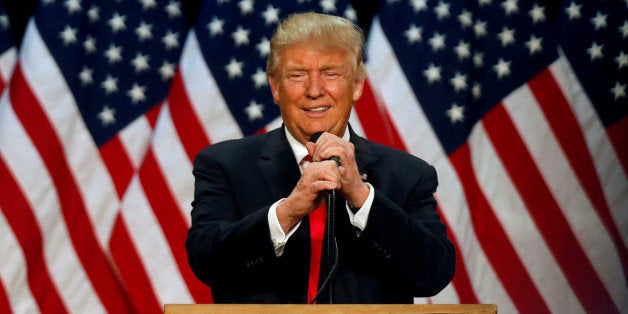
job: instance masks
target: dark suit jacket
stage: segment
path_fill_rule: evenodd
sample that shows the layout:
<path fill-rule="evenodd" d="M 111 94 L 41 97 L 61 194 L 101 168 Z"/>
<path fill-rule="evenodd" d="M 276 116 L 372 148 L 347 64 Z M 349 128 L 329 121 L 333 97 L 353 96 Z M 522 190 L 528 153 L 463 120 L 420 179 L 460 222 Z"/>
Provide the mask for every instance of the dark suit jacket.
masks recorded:
<path fill-rule="evenodd" d="M 192 223 L 186 243 L 190 265 L 197 277 L 210 286 L 216 303 L 306 303 L 307 279 L 309 267 L 310 244 L 307 217 L 287 243 L 282 256 L 276 257 L 270 237 L 267 215 L 270 206 L 276 201 L 289 195 L 301 174 L 282 127 L 268 133 L 215 144 L 201 151 L 194 161 L 195 191 L 192 214 Z M 452 245 L 446 236 L 446 228 L 439 220 L 433 195 L 438 184 L 435 169 L 422 160 L 409 154 L 380 145 L 360 137 L 351 131 L 350 140 L 354 144 L 360 172 L 367 175 L 367 181 L 375 187 L 375 196 L 365 230 L 359 235 L 349 222 L 342 197 L 337 195 L 336 230 L 339 249 L 339 267 L 333 282 L 333 303 L 413 303 L 413 297 L 433 296 L 449 283 L 454 273 L 455 253 Z M 319 285 L 330 269 L 322 264 Z M 325 292 L 318 303 L 326 303 L 328 298 Z M 327 255 L 324 249 L 322 261 L 326 261 Z"/>

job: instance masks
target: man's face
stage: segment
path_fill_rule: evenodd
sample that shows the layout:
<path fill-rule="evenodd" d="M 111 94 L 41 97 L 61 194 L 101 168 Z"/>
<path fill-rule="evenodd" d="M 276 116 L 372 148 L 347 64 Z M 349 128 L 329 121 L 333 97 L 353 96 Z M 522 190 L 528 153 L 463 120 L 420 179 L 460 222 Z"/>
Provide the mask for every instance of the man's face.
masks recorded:
<path fill-rule="evenodd" d="M 342 136 L 346 128 L 353 104 L 362 94 L 364 80 L 356 80 L 354 73 L 354 59 L 350 53 L 339 51 L 323 51 L 312 46 L 304 45 L 298 45 L 287 48 L 281 55 L 281 61 L 274 76 L 269 76 L 270 86 L 274 100 L 279 104 L 283 121 L 290 133 L 301 143 L 306 143 L 312 134 L 319 131 L 329 132 L 338 136 Z"/>

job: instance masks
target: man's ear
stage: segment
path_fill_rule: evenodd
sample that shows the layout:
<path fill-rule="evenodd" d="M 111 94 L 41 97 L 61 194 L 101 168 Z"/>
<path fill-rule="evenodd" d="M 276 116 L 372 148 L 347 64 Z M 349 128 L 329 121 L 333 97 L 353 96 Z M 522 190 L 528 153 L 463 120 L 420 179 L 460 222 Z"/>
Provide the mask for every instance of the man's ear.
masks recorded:
<path fill-rule="evenodd" d="M 271 75 L 267 75 L 270 87 L 274 102 L 277 103 L 279 102 L 279 95 L 277 82 L 273 76 Z"/>
<path fill-rule="evenodd" d="M 363 92 L 364 85 L 365 81 L 365 79 L 359 79 L 361 80 L 356 80 L 354 87 L 354 89 L 352 99 L 354 103 L 360 98 Z"/>

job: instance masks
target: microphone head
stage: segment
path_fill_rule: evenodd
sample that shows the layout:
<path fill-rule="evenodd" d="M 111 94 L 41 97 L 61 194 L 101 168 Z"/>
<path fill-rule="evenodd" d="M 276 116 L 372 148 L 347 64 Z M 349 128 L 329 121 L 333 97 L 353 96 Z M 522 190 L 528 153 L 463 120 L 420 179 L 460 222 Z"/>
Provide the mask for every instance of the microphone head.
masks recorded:
<path fill-rule="evenodd" d="M 316 143 L 316 142 L 320 136 L 324 133 L 323 131 L 319 131 L 315 133 L 310 137 L 309 142 Z"/>

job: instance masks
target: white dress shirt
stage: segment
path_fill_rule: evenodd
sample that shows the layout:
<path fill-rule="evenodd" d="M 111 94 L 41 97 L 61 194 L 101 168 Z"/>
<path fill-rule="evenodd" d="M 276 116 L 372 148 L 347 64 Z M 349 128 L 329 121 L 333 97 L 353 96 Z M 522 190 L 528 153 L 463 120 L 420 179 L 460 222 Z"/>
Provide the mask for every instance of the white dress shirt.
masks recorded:
<path fill-rule="evenodd" d="M 268 215 L 268 223 L 269 223 L 271 239 L 273 243 L 276 255 L 282 256 L 285 245 L 290 237 L 298 228 L 301 222 L 300 222 L 291 230 L 286 234 L 281 227 L 277 217 L 276 210 L 277 204 L 284 200 L 285 198 L 279 200 L 271 206 Z M 365 230 L 374 196 L 374 188 L 368 183 L 366 183 L 369 188 L 369 194 L 363 206 L 354 214 L 347 203 L 345 207 L 351 224 L 356 227 L 361 231 Z M 295 156 L 295 161 L 301 161 L 308 153 L 306 147 L 295 139 L 285 127 L 284 128 L 288 141 Z M 349 141 L 349 132 L 347 127 L 342 138 L 347 141 Z M 302 166 L 307 168 L 307 163 Z M 300 168 L 302 173 L 304 168 Z"/>

